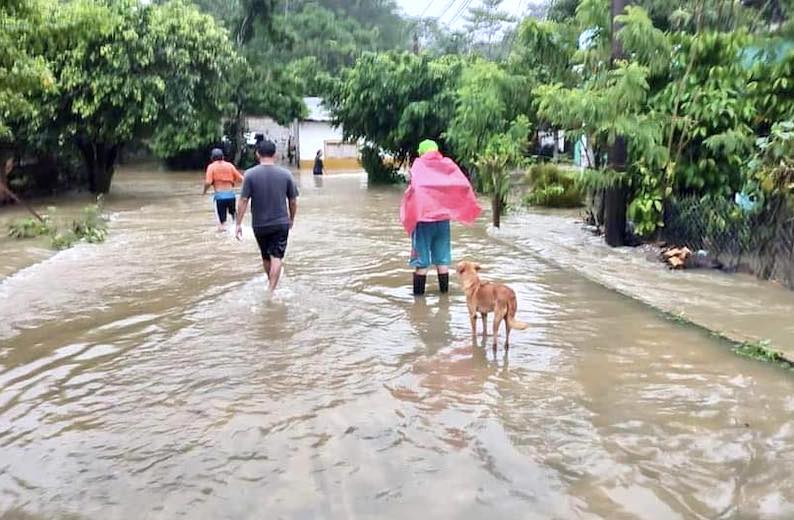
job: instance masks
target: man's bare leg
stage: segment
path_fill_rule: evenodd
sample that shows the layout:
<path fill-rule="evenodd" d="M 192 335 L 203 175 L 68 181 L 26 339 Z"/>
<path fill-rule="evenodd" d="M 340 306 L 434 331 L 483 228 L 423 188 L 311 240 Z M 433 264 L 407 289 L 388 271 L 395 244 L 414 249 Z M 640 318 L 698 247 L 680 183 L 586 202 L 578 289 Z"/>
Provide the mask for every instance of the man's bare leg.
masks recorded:
<path fill-rule="evenodd" d="M 282 259 L 271 257 L 270 262 L 270 272 L 269 276 L 270 284 L 269 288 L 270 294 L 274 292 L 278 284 L 281 275 L 283 262 Z"/>
<path fill-rule="evenodd" d="M 267 258 L 263 258 L 263 268 L 268 280 L 269 281 L 271 277 L 270 271 L 271 267 L 271 262 L 269 257 Z"/>

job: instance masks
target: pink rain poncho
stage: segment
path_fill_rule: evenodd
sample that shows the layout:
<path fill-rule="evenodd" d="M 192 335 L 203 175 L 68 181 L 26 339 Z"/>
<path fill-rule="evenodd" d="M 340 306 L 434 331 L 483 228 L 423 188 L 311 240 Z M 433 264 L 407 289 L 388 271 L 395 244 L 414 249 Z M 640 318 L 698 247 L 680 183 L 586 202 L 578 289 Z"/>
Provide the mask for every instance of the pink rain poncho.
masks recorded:
<path fill-rule="evenodd" d="M 403 197 L 400 209 L 400 219 L 407 233 L 412 234 L 418 222 L 434 222 L 446 220 L 452 220 L 466 224 L 472 224 L 480 214 L 481 209 L 467 178 L 453 161 L 444 157 L 437 151 L 430 151 L 416 159 L 410 169 L 411 179 L 410 184 Z"/>

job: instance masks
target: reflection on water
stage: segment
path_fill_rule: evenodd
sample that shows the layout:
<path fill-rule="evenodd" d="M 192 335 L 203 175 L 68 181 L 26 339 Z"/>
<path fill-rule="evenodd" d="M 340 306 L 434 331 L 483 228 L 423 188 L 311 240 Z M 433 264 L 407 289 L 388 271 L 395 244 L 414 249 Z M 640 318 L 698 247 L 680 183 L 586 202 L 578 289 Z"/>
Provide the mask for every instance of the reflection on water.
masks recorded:
<path fill-rule="evenodd" d="M 437 297 L 419 297 L 410 305 L 408 315 L 411 323 L 419 339 L 419 344 L 424 346 L 426 353 L 431 355 L 437 353 L 439 349 L 443 348 L 453 343 L 455 339 L 451 329 L 450 301 L 448 295 Z M 429 303 L 428 298 L 433 298 Z"/>
<path fill-rule="evenodd" d="M 721 342 L 667 321 L 637 305 L 539 261 L 519 247 L 490 239 L 481 227 L 455 229 L 455 256 L 481 260 L 484 277 L 508 282 L 517 292 L 520 316 L 531 329 L 515 333 L 509 353 L 471 345 L 465 299 L 455 281 L 450 296 L 411 297 L 408 242 L 396 218 L 400 189 L 367 189 L 361 175 L 301 177 L 302 197 L 279 298 L 268 303 L 255 242 L 248 229 L 242 242 L 212 232 L 213 214 L 196 191 L 201 175 L 139 173 L 120 175 L 115 198 L 132 202 L 116 214 L 110 240 L 101 246 L 80 246 L 11 276 L 0 283 L 0 508 L 12 517 L 141 518 L 250 518 L 275 517 L 371 518 L 396 517 L 482 518 L 489 514 L 510 518 L 787 518 L 794 516 L 794 381 L 784 371 L 733 356 Z"/>

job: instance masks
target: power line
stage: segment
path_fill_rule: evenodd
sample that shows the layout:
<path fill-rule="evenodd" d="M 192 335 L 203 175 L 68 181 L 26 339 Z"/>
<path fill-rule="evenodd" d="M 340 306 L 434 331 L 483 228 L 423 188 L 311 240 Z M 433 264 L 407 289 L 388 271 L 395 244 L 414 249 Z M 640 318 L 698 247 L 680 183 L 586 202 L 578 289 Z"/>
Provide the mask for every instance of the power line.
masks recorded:
<path fill-rule="evenodd" d="M 471 4 L 472 0 L 464 0 L 464 2 L 455 14 L 447 23 L 451 25 L 469 6 Z"/>
<path fill-rule="evenodd" d="M 436 18 L 439 21 L 446 15 L 457 2 L 459 0 L 450 0 L 444 7 Z"/>
<path fill-rule="evenodd" d="M 443 16 L 447 13 L 458 0 L 450 0 L 442 10 L 438 17 L 439 18 Z"/>
<path fill-rule="evenodd" d="M 434 2 L 434 0 L 430 0 L 427 4 L 422 12 L 419 16 L 420 19 L 424 17 L 427 12 L 433 4 Z"/>

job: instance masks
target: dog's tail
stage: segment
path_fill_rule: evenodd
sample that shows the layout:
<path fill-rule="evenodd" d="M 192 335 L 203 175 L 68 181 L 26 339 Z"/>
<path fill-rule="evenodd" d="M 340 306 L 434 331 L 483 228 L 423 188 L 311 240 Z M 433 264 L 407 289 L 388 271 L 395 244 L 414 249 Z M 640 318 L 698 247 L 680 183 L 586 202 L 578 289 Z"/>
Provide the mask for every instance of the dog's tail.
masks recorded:
<path fill-rule="evenodd" d="M 515 317 L 517 310 L 517 304 L 514 298 L 509 305 L 507 316 L 507 322 L 508 326 L 512 329 L 522 330 L 526 330 L 529 326 L 528 324 L 518 320 Z"/>
<path fill-rule="evenodd" d="M 526 330 L 529 326 L 528 324 L 518 320 L 511 316 L 508 315 L 507 322 L 511 329 Z"/>

